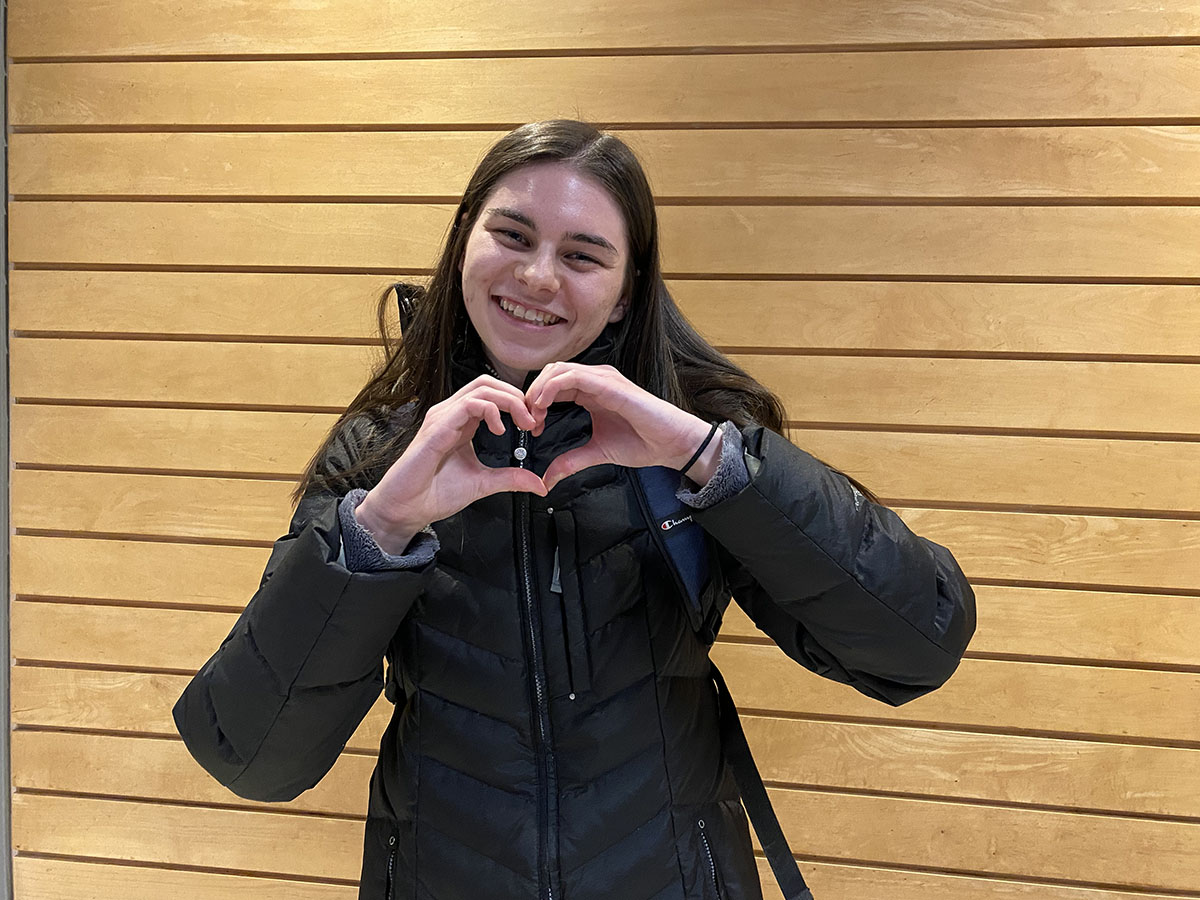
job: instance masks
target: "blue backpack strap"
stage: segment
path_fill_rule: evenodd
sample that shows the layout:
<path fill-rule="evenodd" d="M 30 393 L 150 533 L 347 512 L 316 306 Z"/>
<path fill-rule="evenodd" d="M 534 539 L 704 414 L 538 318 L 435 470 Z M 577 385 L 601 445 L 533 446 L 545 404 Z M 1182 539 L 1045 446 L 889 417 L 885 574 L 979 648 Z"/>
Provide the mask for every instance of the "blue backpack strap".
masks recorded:
<path fill-rule="evenodd" d="M 713 611 L 714 603 L 705 604 L 706 594 L 713 589 L 707 535 L 692 517 L 692 510 L 675 497 L 681 478 L 679 471 L 664 467 L 643 467 L 635 470 L 642 500 L 657 543 L 669 562 L 669 567 L 686 602 L 688 615 L 696 632 L 711 632 L 705 637 L 710 643 L 714 638 L 721 610 Z"/>

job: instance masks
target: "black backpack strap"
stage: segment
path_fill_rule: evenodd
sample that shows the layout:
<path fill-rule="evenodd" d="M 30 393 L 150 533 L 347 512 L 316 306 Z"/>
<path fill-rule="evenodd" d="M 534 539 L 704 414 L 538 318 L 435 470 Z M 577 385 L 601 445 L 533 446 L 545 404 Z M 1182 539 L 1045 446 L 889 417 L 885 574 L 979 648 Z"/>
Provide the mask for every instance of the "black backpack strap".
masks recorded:
<path fill-rule="evenodd" d="M 718 689 L 721 734 L 725 756 L 740 791 L 745 808 L 780 888 L 786 900 L 813 900 L 813 896 L 806 884 L 788 844 L 774 811 L 745 737 L 737 710 L 723 678 L 716 665 L 710 663 L 712 677 Z"/>

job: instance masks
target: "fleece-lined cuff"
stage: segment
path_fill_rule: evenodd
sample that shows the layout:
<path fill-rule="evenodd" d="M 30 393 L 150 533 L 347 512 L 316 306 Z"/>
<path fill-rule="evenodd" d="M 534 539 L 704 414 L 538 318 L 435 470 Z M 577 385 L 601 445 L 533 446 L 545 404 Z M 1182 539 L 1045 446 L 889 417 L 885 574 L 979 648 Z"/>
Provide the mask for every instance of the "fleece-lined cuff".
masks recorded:
<path fill-rule="evenodd" d="M 740 492 L 750 484 L 750 478 L 743 456 L 743 442 L 741 432 L 732 421 L 725 421 L 720 426 L 722 437 L 721 457 L 716 470 L 708 483 L 693 490 L 694 482 L 684 476 L 676 496 L 684 504 L 697 509 L 705 509 Z"/>
<path fill-rule="evenodd" d="M 402 555 L 389 554 L 380 547 L 371 533 L 357 521 L 354 512 L 368 493 L 362 488 L 352 490 L 340 501 L 338 509 L 342 540 L 342 548 L 339 560 L 348 571 L 361 572 L 418 568 L 432 561 L 440 545 L 433 529 L 429 526 L 415 534 Z"/>

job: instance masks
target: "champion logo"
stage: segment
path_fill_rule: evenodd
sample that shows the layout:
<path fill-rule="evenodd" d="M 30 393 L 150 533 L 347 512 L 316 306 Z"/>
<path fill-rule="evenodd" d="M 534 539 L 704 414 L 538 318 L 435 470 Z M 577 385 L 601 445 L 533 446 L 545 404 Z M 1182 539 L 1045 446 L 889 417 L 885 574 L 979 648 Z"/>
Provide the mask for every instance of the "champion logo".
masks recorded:
<path fill-rule="evenodd" d="M 670 530 L 679 525 L 692 521 L 692 515 L 688 515 L 680 518 L 670 518 L 663 521 L 659 526 L 661 530 L 665 532 Z"/>

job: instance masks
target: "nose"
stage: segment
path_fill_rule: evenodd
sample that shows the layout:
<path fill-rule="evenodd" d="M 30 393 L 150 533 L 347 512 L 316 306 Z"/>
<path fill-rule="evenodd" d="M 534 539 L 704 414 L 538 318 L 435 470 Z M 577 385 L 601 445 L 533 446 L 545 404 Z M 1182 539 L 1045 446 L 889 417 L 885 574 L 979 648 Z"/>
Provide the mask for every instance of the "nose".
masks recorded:
<path fill-rule="evenodd" d="M 557 269 L 557 262 L 552 247 L 538 252 L 518 262 L 516 275 L 519 281 L 532 292 L 541 292 L 556 293 L 559 288 L 559 279 Z"/>

